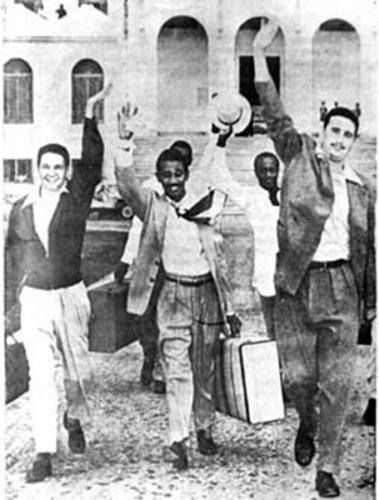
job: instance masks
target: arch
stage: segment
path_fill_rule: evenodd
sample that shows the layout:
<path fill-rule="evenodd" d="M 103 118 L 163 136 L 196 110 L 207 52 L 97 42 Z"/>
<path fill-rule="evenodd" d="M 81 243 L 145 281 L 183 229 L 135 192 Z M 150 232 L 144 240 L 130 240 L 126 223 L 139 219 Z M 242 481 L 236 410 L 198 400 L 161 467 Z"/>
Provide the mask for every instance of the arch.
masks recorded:
<path fill-rule="evenodd" d="M 205 30 L 201 23 L 191 16 L 175 16 L 166 21 L 159 30 L 157 46 L 158 56 L 158 78 L 157 82 L 158 114 L 158 131 L 186 131 L 203 130 L 206 125 L 205 111 L 208 103 L 208 38 Z"/>
<path fill-rule="evenodd" d="M 33 71 L 29 64 L 23 59 L 14 58 L 7 61 L 4 65 L 4 123 L 33 123 Z"/>
<path fill-rule="evenodd" d="M 321 102 L 325 101 L 326 106 L 329 110 L 335 103 L 352 108 L 359 99 L 360 63 L 360 40 L 356 28 L 350 23 L 340 18 L 331 18 L 321 23 L 312 38 L 312 51 L 313 115 L 317 117 Z"/>
<path fill-rule="evenodd" d="M 82 123 L 85 113 L 85 109 L 88 98 L 100 91 L 102 89 L 104 81 L 104 73 L 102 68 L 94 59 L 84 59 L 77 62 L 73 68 L 72 73 L 72 124 Z M 95 109 L 95 113 L 98 121 L 102 122 L 104 114 L 103 103 L 98 103 Z"/>
<path fill-rule="evenodd" d="M 254 85 L 254 55 L 252 45 L 252 41 L 259 30 L 261 25 L 262 17 L 252 17 L 243 22 L 238 29 L 235 35 L 235 76 L 236 86 L 240 93 L 245 96 L 250 103 L 253 109 L 253 114 L 252 121 L 241 135 L 252 135 L 255 127 L 262 128 L 259 124 L 262 120 L 261 116 L 262 110 L 259 98 Z M 277 34 L 271 45 L 267 48 L 266 53 L 270 72 L 279 92 L 281 91 L 284 78 L 284 61 L 285 43 L 283 31 L 279 29 Z"/>

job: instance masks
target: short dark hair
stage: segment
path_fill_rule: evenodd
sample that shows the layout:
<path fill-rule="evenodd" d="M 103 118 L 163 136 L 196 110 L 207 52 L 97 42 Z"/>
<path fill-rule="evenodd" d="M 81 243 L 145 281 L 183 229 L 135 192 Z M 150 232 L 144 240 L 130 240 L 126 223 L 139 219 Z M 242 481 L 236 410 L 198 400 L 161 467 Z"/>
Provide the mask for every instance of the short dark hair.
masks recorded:
<path fill-rule="evenodd" d="M 260 153 L 255 157 L 254 162 L 254 166 L 255 174 L 262 160 L 266 159 L 264 158 L 269 158 L 273 160 L 274 160 L 276 166 L 279 170 L 279 161 L 277 157 L 274 153 L 267 151 L 265 151 Z"/>
<path fill-rule="evenodd" d="M 37 159 L 37 166 L 39 166 L 41 161 L 42 156 L 46 153 L 52 153 L 61 155 L 64 159 L 65 167 L 68 168 L 70 161 L 70 156 L 68 150 L 63 146 L 59 144 L 54 143 L 50 143 L 43 146 L 38 150 Z"/>
<path fill-rule="evenodd" d="M 173 161 L 177 161 L 181 163 L 183 166 L 186 172 L 188 172 L 188 166 L 185 161 L 182 154 L 176 149 L 174 148 L 169 148 L 171 149 L 166 149 L 161 152 L 158 157 L 156 163 L 156 171 L 158 174 L 160 170 L 163 162 Z"/>
<path fill-rule="evenodd" d="M 355 127 L 355 136 L 357 136 L 359 127 L 359 120 L 355 113 L 351 110 L 348 108 L 340 106 L 333 108 L 325 115 L 323 128 L 326 129 L 327 126 L 333 116 L 341 116 L 348 119 L 353 122 L 353 123 Z"/>
<path fill-rule="evenodd" d="M 188 167 L 192 162 L 193 156 L 192 148 L 190 144 L 186 141 L 182 140 L 176 140 L 170 147 L 170 149 L 185 149 L 187 152 L 187 157 L 186 162 Z"/>

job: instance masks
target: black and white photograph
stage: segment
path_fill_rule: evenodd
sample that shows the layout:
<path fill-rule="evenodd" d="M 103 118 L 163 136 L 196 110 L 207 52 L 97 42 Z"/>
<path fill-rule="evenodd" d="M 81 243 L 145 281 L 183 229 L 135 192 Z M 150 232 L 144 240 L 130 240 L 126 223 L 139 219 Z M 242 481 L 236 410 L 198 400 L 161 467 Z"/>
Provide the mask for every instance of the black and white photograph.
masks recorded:
<path fill-rule="evenodd" d="M 376 216 L 378 5 L 370 0 L 2 0 L 2 113 L 3 330 L 4 334 L 2 498 L 10 500 L 314 500 L 321 498 L 376 499 Z"/>

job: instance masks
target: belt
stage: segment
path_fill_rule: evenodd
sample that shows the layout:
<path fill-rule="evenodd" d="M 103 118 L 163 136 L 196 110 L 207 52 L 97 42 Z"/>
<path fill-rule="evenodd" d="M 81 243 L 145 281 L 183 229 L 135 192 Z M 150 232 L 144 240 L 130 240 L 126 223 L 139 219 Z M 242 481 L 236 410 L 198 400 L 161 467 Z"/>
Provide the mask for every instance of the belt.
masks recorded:
<path fill-rule="evenodd" d="M 209 273 L 197 276 L 186 276 L 173 274 L 165 272 L 165 279 L 168 281 L 175 282 L 184 286 L 199 286 L 208 282 L 212 281 L 212 277 L 211 273 Z"/>
<path fill-rule="evenodd" d="M 337 259 L 339 260 L 331 261 L 319 262 L 315 261 L 311 262 L 308 269 L 310 270 L 321 269 L 327 269 L 336 268 L 348 263 L 348 261 L 343 259 Z"/>

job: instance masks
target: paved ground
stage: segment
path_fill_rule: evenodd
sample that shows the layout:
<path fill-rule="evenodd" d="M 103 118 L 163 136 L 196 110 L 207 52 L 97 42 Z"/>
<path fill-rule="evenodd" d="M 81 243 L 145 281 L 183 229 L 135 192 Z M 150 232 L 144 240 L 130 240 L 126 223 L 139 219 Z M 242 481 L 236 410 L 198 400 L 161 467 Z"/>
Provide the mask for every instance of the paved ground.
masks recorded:
<path fill-rule="evenodd" d="M 54 477 L 41 484 L 24 485 L 24 474 L 34 454 L 29 423 L 27 394 L 9 405 L 6 410 L 6 500 L 149 500 L 169 498 L 176 500 L 227 500 L 231 499 L 282 500 L 305 500 L 318 498 L 314 488 L 314 464 L 303 470 L 293 462 L 293 440 L 297 425 L 295 411 L 288 407 L 285 420 L 252 426 L 217 413 L 215 437 L 222 449 L 216 457 L 205 458 L 196 451 L 196 442 L 191 438 L 191 468 L 180 474 L 172 471 L 171 457 L 165 442 L 167 419 L 165 398 L 140 387 L 139 376 L 141 353 L 139 344 L 134 344 L 112 355 L 93 353 L 92 358 L 96 375 L 91 400 L 93 411 L 93 422 L 85 427 L 89 451 L 82 457 L 71 456 L 67 448 L 65 431 L 60 429 L 59 450 L 54 460 Z M 361 347 L 353 401 L 349 411 L 349 425 L 344 445 L 346 449 L 340 479 L 343 491 L 341 499 L 352 500 L 374 499 L 374 492 L 371 487 L 359 488 L 360 481 L 372 472 L 374 461 L 374 433 L 372 428 L 360 425 L 360 417 L 365 401 L 362 392 L 367 352 L 367 347 Z"/>

